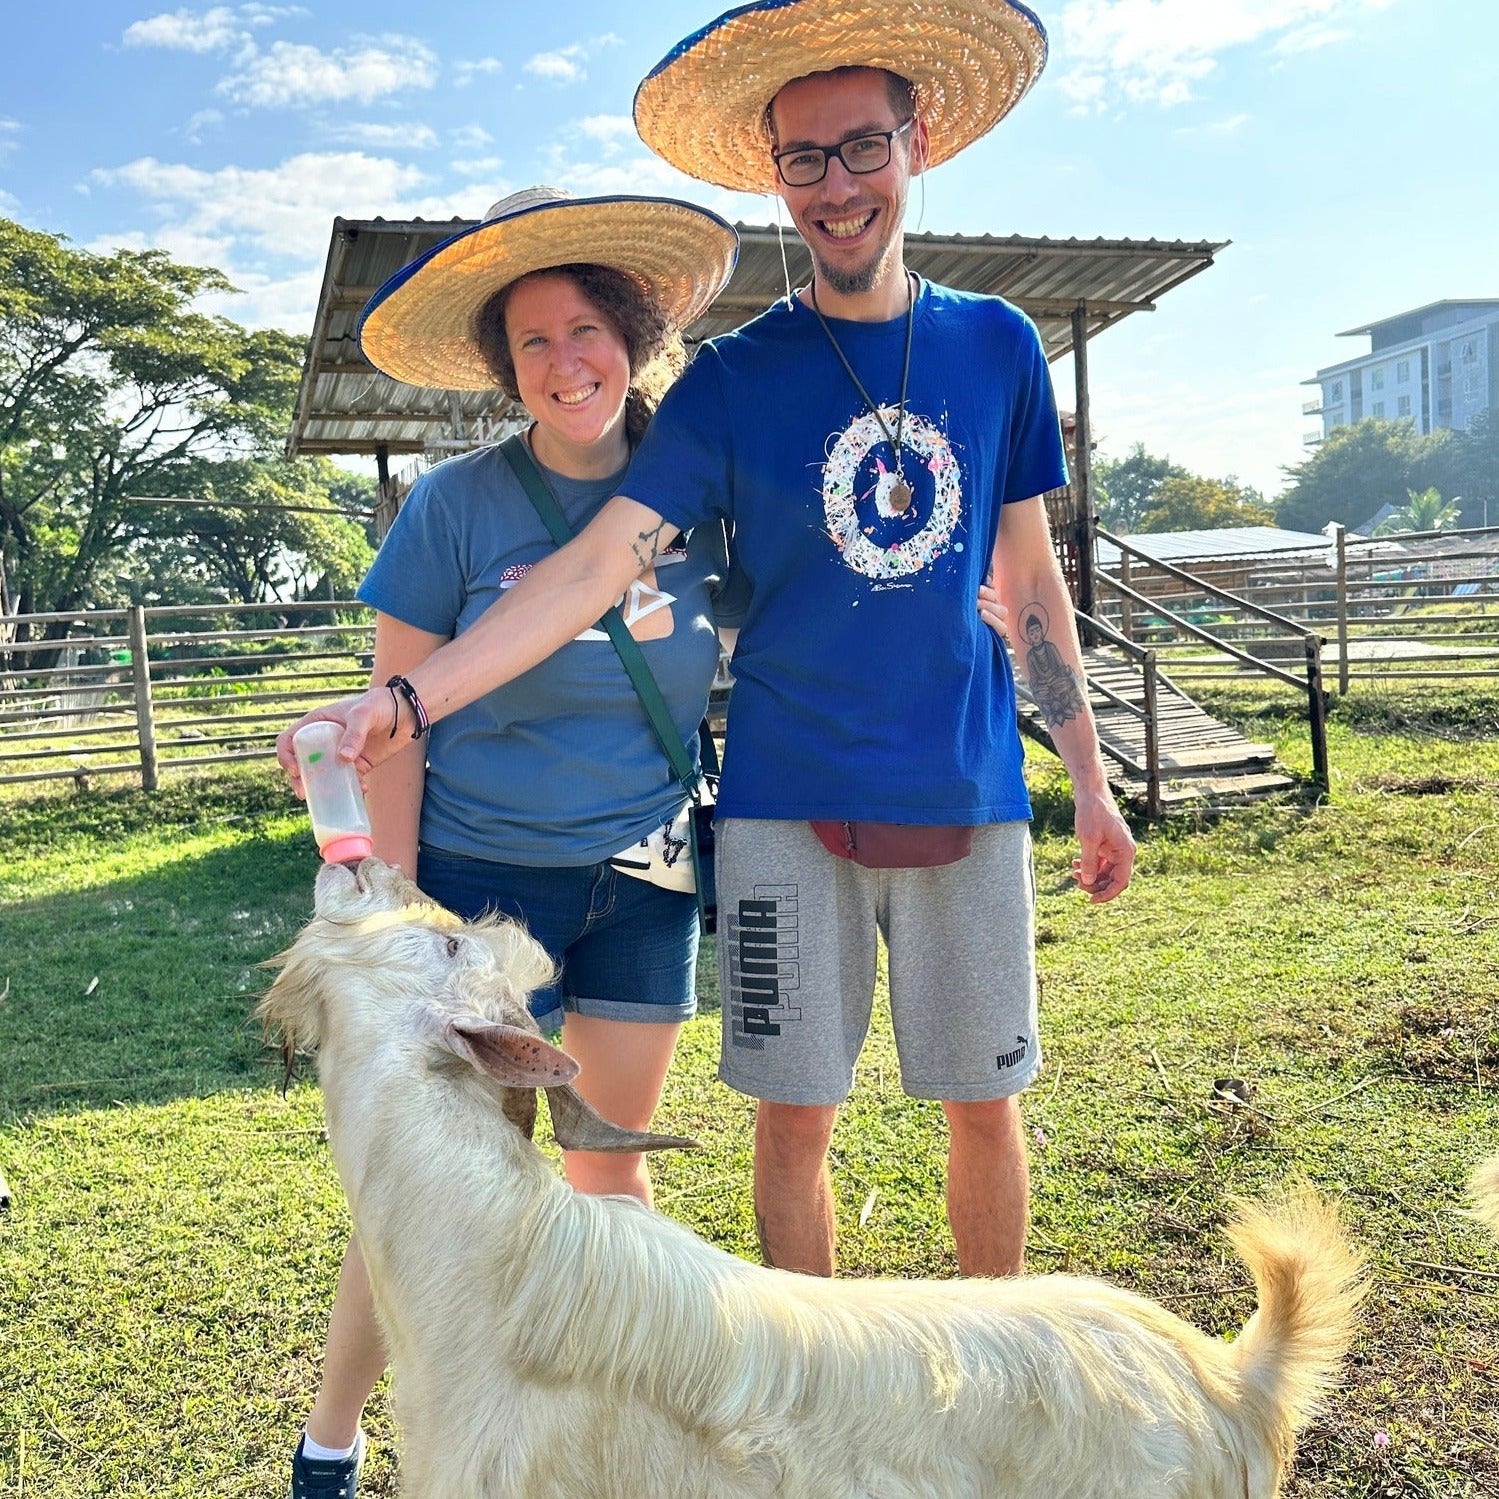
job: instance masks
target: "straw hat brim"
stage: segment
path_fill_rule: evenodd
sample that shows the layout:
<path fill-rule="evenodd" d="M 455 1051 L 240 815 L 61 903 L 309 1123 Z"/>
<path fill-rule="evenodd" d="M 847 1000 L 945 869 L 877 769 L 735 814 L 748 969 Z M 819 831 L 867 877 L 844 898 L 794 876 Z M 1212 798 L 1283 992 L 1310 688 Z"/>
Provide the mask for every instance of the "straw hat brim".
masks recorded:
<path fill-rule="evenodd" d="M 707 210 L 672 198 L 618 196 L 555 200 L 492 219 L 448 239 L 395 274 L 374 294 L 360 318 L 359 339 L 364 353 L 379 370 L 402 382 L 443 390 L 495 389 L 496 379 L 474 339 L 478 311 L 495 292 L 530 272 L 568 264 L 599 264 L 615 268 L 634 278 L 656 303 L 667 323 L 680 331 L 703 313 L 730 279 L 738 254 L 738 236 L 732 225 Z"/>
<path fill-rule="evenodd" d="M 759 0 L 722 16 L 676 46 L 640 84 L 633 103 L 638 134 L 653 151 L 685 173 L 727 189 L 775 193 L 778 184 L 764 117 L 767 104 L 791 80 L 849 65 L 885 69 L 912 82 L 930 138 L 929 166 L 940 163 L 986 133 L 1019 102 L 1044 68 L 1048 40 L 1039 19 L 1021 4 L 998 0 Z"/>

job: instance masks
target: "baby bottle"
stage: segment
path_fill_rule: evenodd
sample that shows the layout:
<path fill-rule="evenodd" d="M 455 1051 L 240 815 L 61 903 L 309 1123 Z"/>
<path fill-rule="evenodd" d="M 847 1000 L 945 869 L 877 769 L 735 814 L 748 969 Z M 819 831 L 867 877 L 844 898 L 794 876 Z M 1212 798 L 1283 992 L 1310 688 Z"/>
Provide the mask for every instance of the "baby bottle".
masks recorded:
<path fill-rule="evenodd" d="M 314 836 L 323 859 L 328 862 L 346 862 L 370 856 L 373 846 L 369 820 L 355 765 L 338 757 L 337 750 L 344 729 L 332 721 L 315 721 L 300 728 L 293 737 L 293 747 L 300 769 Z"/>

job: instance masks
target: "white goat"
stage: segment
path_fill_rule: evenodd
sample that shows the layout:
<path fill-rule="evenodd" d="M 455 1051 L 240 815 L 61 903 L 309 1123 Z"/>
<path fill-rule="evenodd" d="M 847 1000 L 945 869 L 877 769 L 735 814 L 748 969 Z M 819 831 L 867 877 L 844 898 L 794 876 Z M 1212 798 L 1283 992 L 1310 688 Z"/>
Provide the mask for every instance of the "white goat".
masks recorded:
<path fill-rule="evenodd" d="M 749 1265 L 630 1200 L 574 1194 L 529 1140 L 538 1085 L 547 1089 L 557 1138 L 567 1147 L 641 1149 L 688 1142 L 615 1130 L 564 1087 L 577 1065 L 538 1036 L 523 1001 L 549 967 L 540 949 L 515 925 L 461 923 L 376 859 L 325 868 L 317 881 L 317 915 L 291 948 L 261 1010 L 290 1053 L 299 1043 L 317 1047 L 333 1154 L 346 1190 L 393 1360 L 405 1493 L 429 1499 L 665 1499 L 981 1499 L 1266 1499 L 1277 1492 L 1296 1429 L 1306 1421 L 1350 1341 L 1361 1270 L 1330 1209 L 1303 1193 L 1271 1211 L 1242 1206 L 1228 1234 L 1259 1286 L 1261 1308 L 1231 1345 L 1207 1337 L 1146 1299 L 1092 1280 L 1057 1275 L 1009 1281 L 827 1281 Z"/>
<path fill-rule="evenodd" d="M 1499 1155 L 1495 1155 L 1481 1163 L 1473 1172 L 1470 1182 L 1470 1196 L 1472 1200 L 1474 1215 L 1499 1236 Z"/>

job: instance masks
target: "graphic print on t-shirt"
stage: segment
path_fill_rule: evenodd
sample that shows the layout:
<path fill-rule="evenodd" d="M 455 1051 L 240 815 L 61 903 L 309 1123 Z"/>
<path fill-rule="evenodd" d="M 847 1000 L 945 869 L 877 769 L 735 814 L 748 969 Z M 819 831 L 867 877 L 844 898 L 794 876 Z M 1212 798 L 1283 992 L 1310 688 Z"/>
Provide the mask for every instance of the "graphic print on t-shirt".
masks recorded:
<path fill-rule="evenodd" d="M 822 491 L 826 529 L 850 569 L 879 582 L 901 579 L 920 572 L 950 549 L 962 516 L 961 468 L 946 436 L 929 419 L 907 410 L 901 427 L 902 471 L 913 492 L 909 506 L 899 514 L 889 503 L 890 492 L 898 481 L 886 432 L 895 432 L 899 412 L 884 406 L 879 419 L 871 412 L 857 417 L 829 444 L 829 455 L 823 469 Z"/>
<path fill-rule="evenodd" d="M 685 546 L 667 549 L 656 559 L 656 563 L 631 582 L 624 595 L 616 602 L 632 637 L 638 641 L 667 639 L 672 635 L 674 627 L 671 607 L 678 597 L 659 588 L 657 569 L 685 561 L 687 556 Z M 499 580 L 502 591 L 514 586 L 530 569 L 533 564 L 517 564 L 506 569 Z M 610 636 L 602 629 L 590 625 L 573 638 L 580 641 L 610 642 Z"/>

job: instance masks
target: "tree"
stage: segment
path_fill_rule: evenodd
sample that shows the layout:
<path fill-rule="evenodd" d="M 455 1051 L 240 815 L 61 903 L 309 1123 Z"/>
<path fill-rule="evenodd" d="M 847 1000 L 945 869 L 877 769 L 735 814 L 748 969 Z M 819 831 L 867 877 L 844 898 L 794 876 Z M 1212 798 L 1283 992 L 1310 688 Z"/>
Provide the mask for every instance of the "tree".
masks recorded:
<path fill-rule="evenodd" d="M 1466 431 L 1455 433 L 1449 448 L 1449 463 L 1446 490 L 1461 507 L 1461 525 L 1466 527 L 1499 526 L 1499 410 L 1489 408 L 1475 415 Z"/>
<path fill-rule="evenodd" d="M 1143 533 L 1199 529 L 1213 529 L 1274 524 L 1274 511 L 1253 490 L 1231 479 L 1217 480 L 1188 475 L 1168 478 L 1156 488 L 1152 503 L 1142 516 L 1136 529 Z"/>
<path fill-rule="evenodd" d="M 224 484 L 239 494 L 293 489 L 305 498 L 315 470 L 294 479 L 278 457 L 299 376 L 302 341 L 280 331 L 246 329 L 225 318 L 195 311 L 200 296 L 234 289 L 217 269 L 179 265 L 160 251 L 118 251 L 104 256 L 71 248 L 61 239 L 0 218 L 0 603 L 6 614 L 79 610 L 115 593 L 140 559 L 193 536 L 203 558 L 218 556 L 219 584 L 232 594 L 258 596 L 272 575 L 263 535 L 229 565 L 224 511 L 174 509 L 138 503 L 143 497 L 192 495 L 194 484 Z M 285 545 L 287 517 L 267 512 L 251 526 L 242 512 L 242 536 L 275 524 Z M 256 464 L 274 464 L 264 477 L 253 477 Z"/>
<path fill-rule="evenodd" d="M 1435 487 L 1429 487 L 1422 492 L 1409 491 L 1406 505 L 1393 513 L 1376 527 L 1373 534 L 1379 536 L 1403 533 L 1435 531 L 1452 527 L 1459 517 L 1460 511 L 1457 505 L 1445 499 Z"/>
<path fill-rule="evenodd" d="M 1148 454 L 1141 443 L 1136 443 L 1127 457 L 1121 460 L 1101 459 L 1093 466 L 1099 518 L 1105 528 L 1123 534 L 1139 529 L 1141 519 L 1154 503 L 1159 486 L 1169 479 L 1187 479 L 1192 477 L 1189 471 L 1165 458 Z"/>
<path fill-rule="evenodd" d="M 1291 530 L 1321 531 L 1331 521 L 1350 527 L 1360 525 L 1387 505 L 1397 509 L 1405 505 L 1410 492 L 1445 483 L 1453 434 L 1444 429 L 1428 435 L 1417 434 L 1410 422 L 1391 422 L 1371 418 L 1335 429 L 1305 461 L 1284 470 L 1292 483 L 1276 504 L 1277 523 Z"/>

